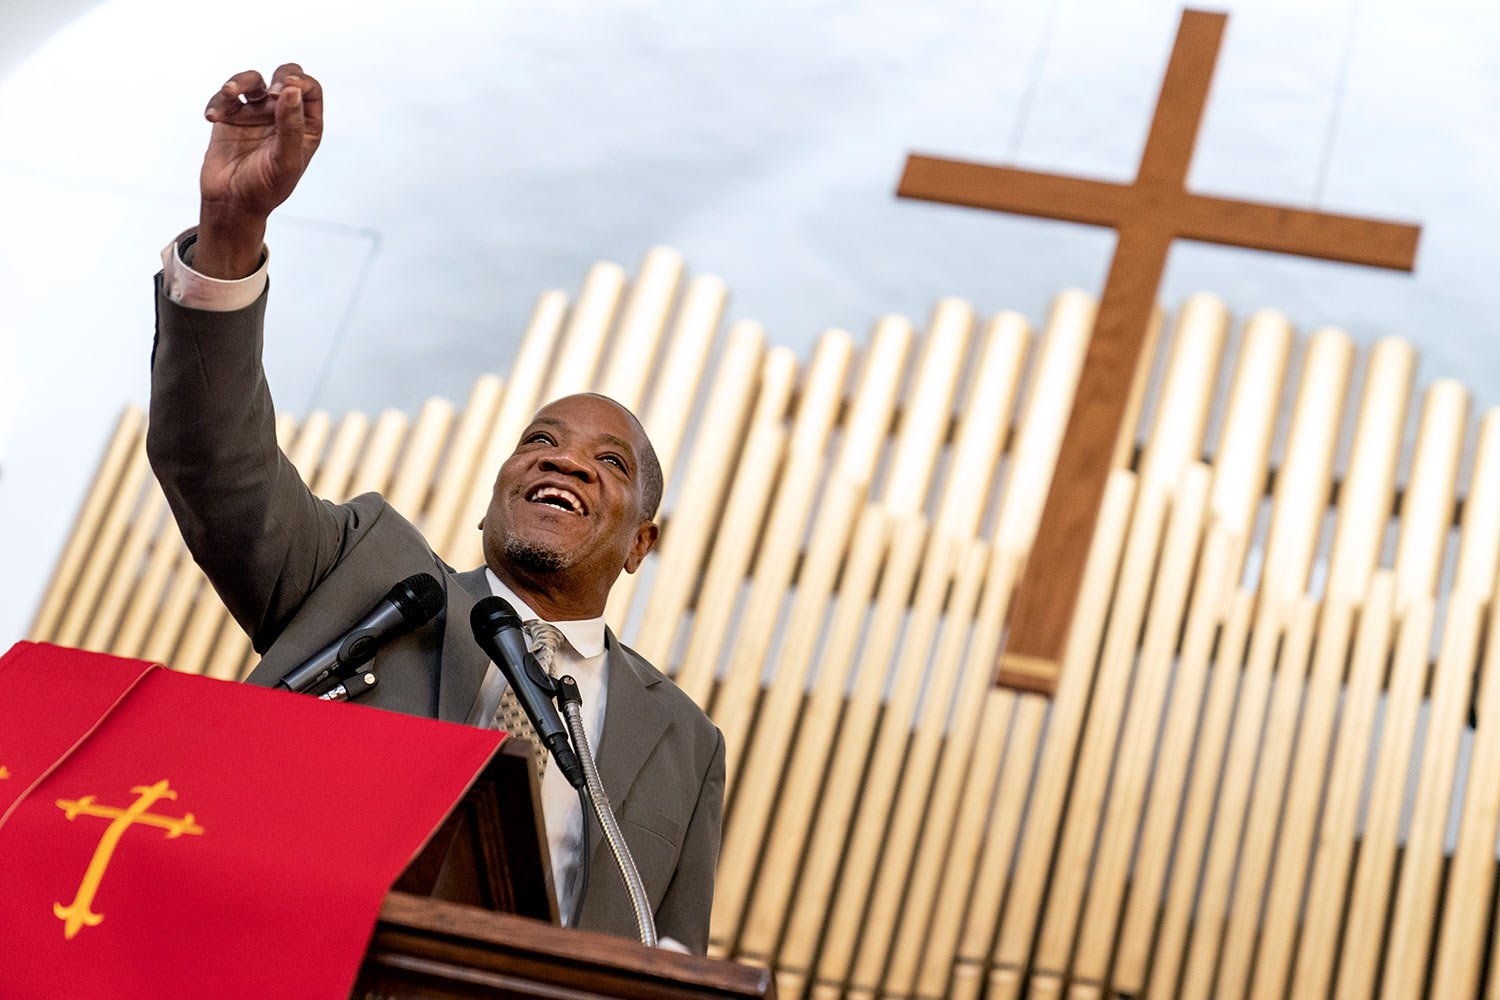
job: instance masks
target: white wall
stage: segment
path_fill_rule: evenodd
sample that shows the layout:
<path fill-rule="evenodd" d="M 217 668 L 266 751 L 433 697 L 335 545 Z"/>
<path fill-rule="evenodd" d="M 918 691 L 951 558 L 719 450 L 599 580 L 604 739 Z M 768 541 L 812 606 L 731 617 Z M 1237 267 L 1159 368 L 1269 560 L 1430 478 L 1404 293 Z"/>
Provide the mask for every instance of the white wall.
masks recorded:
<path fill-rule="evenodd" d="M 1125 180 L 1133 174 L 1180 9 L 1165 0 L 982 3 L 965 0 L 560 2 L 295 3 L 273 0 L 221 10 L 185 0 L 117 0 L 64 7 L 14 0 L 0 6 L 0 179 L 0 649 L 23 634 L 114 417 L 126 401 L 144 401 L 156 251 L 194 218 L 203 103 L 230 71 L 296 58 L 328 88 L 328 136 L 309 177 L 274 225 L 269 367 L 280 404 L 291 409 L 410 407 L 434 393 L 460 399 L 477 372 L 505 369 L 536 294 L 548 286 L 574 289 L 591 261 L 609 257 L 631 268 L 653 244 L 677 246 L 695 271 L 721 274 L 732 289 L 730 318 L 758 318 L 775 340 L 804 350 L 827 325 L 864 331 L 885 311 L 922 317 L 941 294 L 965 296 L 985 312 L 1017 307 L 1039 322 L 1056 289 L 1100 286 L 1113 239 L 1079 227 L 894 200 L 904 154 L 917 150 Z M 1397 332 L 1423 347 L 1422 379 L 1459 375 L 1484 407 L 1500 403 L 1500 359 L 1488 345 L 1500 295 L 1488 251 L 1500 214 L 1489 171 L 1500 159 L 1500 8 L 1477 1 L 1229 3 L 1232 17 L 1190 182 L 1202 191 L 1424 223 L 1415 277 L 1184 245 L 1172 254 L 1163 294 L 1169 304 L 1200 288 L 1221 292 L 1237 312 L 1277 305 L 1303 329 L 1339 324 L 1364 341 Z M 14 40 L 30 33 L 35 47 L 24 61 Z M 82 12 L 64 27 L 55 10 Z"/>

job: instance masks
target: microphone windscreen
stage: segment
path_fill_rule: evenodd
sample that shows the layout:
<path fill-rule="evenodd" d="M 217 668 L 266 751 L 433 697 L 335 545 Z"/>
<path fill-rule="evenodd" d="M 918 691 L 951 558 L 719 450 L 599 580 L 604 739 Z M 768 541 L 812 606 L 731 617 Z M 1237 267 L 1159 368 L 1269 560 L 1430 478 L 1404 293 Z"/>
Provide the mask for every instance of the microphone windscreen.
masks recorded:
<path fill-rule="evenodd" d="M 503 598 L 492 595 L 481 600 L 475 604 L 471 612 L 471 628 L 477 634 L 481 633 L 492 634 L 506 627 L 521 627 L 522 622 L 512 606 Z"/>
<path fill-rule="evenodd" d="M 403 616 L 409 624 L 415 627 L 430 621 L 442 610 L 445 600 L 443 587 L 432 574 L 423 572 L 408 577 L 393 587 L 390 596 L 400 609 Z"/>

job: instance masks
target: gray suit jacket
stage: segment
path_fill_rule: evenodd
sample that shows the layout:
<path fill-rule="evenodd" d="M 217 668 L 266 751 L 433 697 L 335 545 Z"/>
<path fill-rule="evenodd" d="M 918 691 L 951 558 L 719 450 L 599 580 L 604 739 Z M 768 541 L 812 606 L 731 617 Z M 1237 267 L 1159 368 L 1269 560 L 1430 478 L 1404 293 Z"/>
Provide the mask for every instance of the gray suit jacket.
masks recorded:
<path fill-rule="evenodd" d="M 338 505 L 313 496 L 275 441 L 274 410 L 260 360 L 266 295 L 245 310 L 221 314 L 183 308 L 164 297 L 159 275 L 148 454 L 190 550 L 263 658 L 248 680 L 268 686 L 348 629 L 396 582 L 416 572 L 432 572 L 446 589 L 445 615 L 383 647 L 374 661 L 380 683 L 361 704 L 461 723 L 473 705 L 489 661 L 469 633 L 469 610 L 488 590 L 482 568 L 459 574 L 438 559 L 415 527 L 375 493 Z M 706 949 L 714 870 L 719 848 L 724 776 L 723 737 L 696 705 L 650 664 L 607 632 L 608 684 L 604 730 L 594 756 L 655 910 L 658 931 L 701 953 Z M 634 921 L 626 890 L 594 820 L 589 818 L 590 878 L 585 886 L 579 926 L 634 938 Z"/>

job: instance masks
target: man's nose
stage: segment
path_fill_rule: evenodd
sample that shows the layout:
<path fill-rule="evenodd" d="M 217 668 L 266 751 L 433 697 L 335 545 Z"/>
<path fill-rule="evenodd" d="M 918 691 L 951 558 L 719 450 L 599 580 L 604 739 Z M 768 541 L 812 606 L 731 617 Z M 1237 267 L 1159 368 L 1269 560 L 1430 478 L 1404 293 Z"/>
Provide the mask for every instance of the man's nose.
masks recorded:
<path fill-rule="evenodd" d="M 557 472 L 564 475 L 573 476 L 589 482 L 593 476 L 590 466 L 565 448 L 558 448 L 542 458 L 542 468 L 547 471 Z"/>

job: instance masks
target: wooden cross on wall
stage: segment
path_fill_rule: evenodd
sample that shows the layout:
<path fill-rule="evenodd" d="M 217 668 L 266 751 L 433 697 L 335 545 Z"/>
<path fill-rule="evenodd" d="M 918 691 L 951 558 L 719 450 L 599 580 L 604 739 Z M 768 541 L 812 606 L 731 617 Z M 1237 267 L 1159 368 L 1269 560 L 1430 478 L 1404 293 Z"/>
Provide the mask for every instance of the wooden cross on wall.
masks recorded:
<path fill-rule="evenodd" d="M 1183 14 L 1136 179 L 1127 185 L 916 155 L 908 157 L 898 196 L 1112 227 L 1119 231 L 1114 255 L 1036 539 L 1011 608 L 1008 641 L 998 666 L 997 683 L 1051 694 L 1055 687 L 1104 488 L 1122 439 L 1133 440 L 1135 428 L 1122 426 L 1141 355 L 1171 241 L 1182 238 L 1408 271 L 1413 268 L 1419 227 L 1189 193 L 1185 182 L 1227 15 L 1186 9 Z"/>

